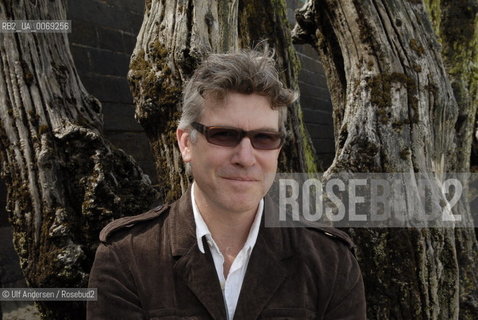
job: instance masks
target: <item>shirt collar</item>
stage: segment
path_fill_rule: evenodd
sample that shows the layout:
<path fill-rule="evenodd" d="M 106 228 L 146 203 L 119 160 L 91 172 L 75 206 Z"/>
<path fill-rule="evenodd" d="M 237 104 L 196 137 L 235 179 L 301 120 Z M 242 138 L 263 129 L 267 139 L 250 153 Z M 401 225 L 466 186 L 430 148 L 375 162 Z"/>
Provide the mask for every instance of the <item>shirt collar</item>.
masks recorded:
<path fill-rule="evenodd" d="M 206 236 L 212 237 L 208 227 L 201 214 L 196 204 L 194 192 L 195 186 L 195 182 L 193 182 L 191 189 L 191 197 L 193 213 L 196 227 L 196 238 L 199 250 L 203 253 L 205 253 L 202 238 Z M 249 254 L 256 242 L 262 217 L 264 205 L 264 201 L 265 200 L 261 199 L 255 217 L 253 224 L 252 224 L 247 238 L 243 248 L 245 248 Z"/>

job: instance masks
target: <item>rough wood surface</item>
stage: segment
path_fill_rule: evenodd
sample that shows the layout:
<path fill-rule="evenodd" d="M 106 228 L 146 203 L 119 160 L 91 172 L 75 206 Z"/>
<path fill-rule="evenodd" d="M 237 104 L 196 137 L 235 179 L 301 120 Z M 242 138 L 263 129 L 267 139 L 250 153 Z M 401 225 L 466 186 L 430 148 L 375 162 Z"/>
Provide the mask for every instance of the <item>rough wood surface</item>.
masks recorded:
<path fill-rule="evenodd" d="M 426 0 L 425 3 L 431 18 L 435 32 L 441 45 L 441 51 L 444 62 L 458 106 L 458 118 L 454 129 L 457 137 L 457 146 L 455 152 L 456 160 L 450 170 L 457 172 L 470 172 L 470 165 L 478 166 L 478 135 L 474 136 L 474 132 L 478 133 L 476 114 L 478 109 L 478 0 Z M 478 318 L 478 276 L 476 272 L 478 257 L 478 245 L 474 239 L 476 235 L 473 230 L 460 228 L 455 231 L 457 251 L 457 257 L 460 267 L 460 313 L 463 318 Z M 473 145 L 475 149 L 472 153 Z M 468 210 L 465 206 L 464 210 Z"/>
<path fill-rule="evenodd" d="M 238 0 L 230 1 L 200 0 L 176 1 L 153 0 L 146 3 L 145 17 L 131 61 L 129 79 L 136 105 L 136 117 L 143 126 L 151 141 L 159 179 L 159 189 L 166 202 L 176 198 L 187 188 L 189 181 L 184 171 L 182 161 L 177 147 L 174 133 L 180 113 L 181 90 L 184 83 L 190 76 L 201 59 L 209 52 L 227 52 L 235 49 L 253 46 L 265 38 L 276 51 L 278 66 L 283 71 L 282 78 L 288 86 L 297 89 L 298 61 L 290 40 L 290 33 L 285 14 L 285 5 L 283 1 L 264 1 Z M 297 102 L 290 108 L 288 126 L 292 133 L 291 140 L 283 147 L 280 169 L 298 172 L 316 171 L 315 158 L 310 138 L 304 127 L 300 106 Z"/>
<path fill-rule="evenodd" d="M 2 177 L 7 187 L 7 209 L 14 232 L 14 242 L 26 280 L 31 287 L 86 287 L 88 274 L 98 242 L 98 233 L 106 223 L 119 216 L 141 213 L 156 196 L 148 177 L 144 175 L 132 158 L 114 147 L 102 137 L 101 105 L 98 100 L 86 92 L 79 78 L 70 53 L 67 34 L 29 33 L 1 33 L 0 38 L 0 149 L 2 169 Z M 65 20 L 66 16 L 64 1 L 23 1 L 3 0 L 0 4 L 0 20 Z M 51 303 L 42 303 L 42 309 L 47 319 L 84 319 L 84 303 Z"/>
<path fill-rule="evenodd" d="M 478 99 L 478 54 L 478 0 L 424 0 L 431 17 L 435 31 L 442 46 L 441 50 L 450 79 L 459 107 L 459 119 L 456 130 L 460 138 L 459 142 L 458 165 L 463 167 L 468 166 L 470 161 L 474 171 L 478 171 L 478 121 L 477 117 Z M 472 145 L 468 144 L 471 138 Z"/>
<path fill-rule="evenodd" d="M 297 13 L 296 41 L 309 43 L 317 50 L 325 68 L 332 97 L 336 142 L 336 156 L 327 173 L 342 172 L 387 172 L 426 173 L 432 185 L 442 178 L 443 173 L 455 170 L 459 160 L 456 153 L 459 137 L 455 129 L 459 116 L 459 108 L 440 55 L 440 49 L 427 15 L 420 1 L 382 0 L 365 1 L 351 0 L 338 1 L 318 0 L 309 2 Z M 465 290 L 460 280 L 460 262 L 457 256 L 459 249 L 476 250 L 476 239 L 467 239 L 465 243 L 456 242 L 454 228 L 414 229 L 398 229 L 349 229 L 360 248 L 359 257 L 365 279 L 368 305 L 368 318 L 374 319 L 473 319 L 460 310 L 460 298 Z M 458 210 L 469 222 L 470 216 L 466 203 L 461 203 Z M 466 289 L 468 302 L 472 304 L 476 302 L 476 294 Z M 476 263 L 475 254 L 467 250 L 466 256 Z M 473 268 L 473 263 L 467 262 L 465 269 Z M 476 282 L 467 284 L 476 289 Z M 473 234 L 473 228 L 468 228 L 469 233 Z M 410 205 L 404 200 L 404 207 Z"/>

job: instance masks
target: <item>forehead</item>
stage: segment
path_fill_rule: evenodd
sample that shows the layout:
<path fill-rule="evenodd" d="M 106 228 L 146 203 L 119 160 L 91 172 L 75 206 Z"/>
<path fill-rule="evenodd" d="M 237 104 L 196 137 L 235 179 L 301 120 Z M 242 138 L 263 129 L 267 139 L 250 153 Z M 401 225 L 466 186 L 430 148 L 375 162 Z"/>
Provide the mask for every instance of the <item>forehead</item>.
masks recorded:
<path fill-rule="evenodd" d="M 271 108 L 270 98 L 257 94 L 244 94 L 232 92 L 227 94 L 224 98 L 220 100 L 206 96 L 204 103 L 204 108 L 200 118 L 201 122 L 206 125 L 219 125 L 239 127 L 245 130 L 264 129 L 271 129 L 278 130 L 279 126 L 279 111 Z"/>

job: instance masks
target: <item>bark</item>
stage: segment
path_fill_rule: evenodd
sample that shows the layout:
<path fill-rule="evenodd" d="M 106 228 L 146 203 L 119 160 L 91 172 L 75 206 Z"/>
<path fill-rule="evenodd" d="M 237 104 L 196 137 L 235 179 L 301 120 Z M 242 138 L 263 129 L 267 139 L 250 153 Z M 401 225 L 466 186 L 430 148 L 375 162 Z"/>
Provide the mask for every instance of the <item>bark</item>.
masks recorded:
<path fill-rule="evenodd" d="M 457 1 L 443 0 L 425 0 L 437 35 L 442 46 L 442 53 L 445 63 L 460 110 L 457 130 L 460 136 L 460 158 L 462 167 L 467 167 L 469 160 L 476 171 L 478 164 L 478 128 L 476 118 L 478 102 L 478 80 L 476 76 L 478 60 L 478 0 L 461 0 Z M 470 158 L 470 152 L 475 156 Z"/>
<path fill-rule="evenodd" d="M 471 158 L 474 140 L 478 139 L 474 135 L 477 129 L 476 124 L 476 117 L 478 102 L 478 80 L 476 76 L 478 61 L 478 1 L 474 0 L 426 0 L 425 3 L 431 18 L 435 32 L 441 44 L 441 51 L 458 106 L 458 117 L 455 128 L 457 138 L 456 161 L 451 169 L 456 172 L 470 172 L 470 165 L 477 165 L 477 150 L 474 151 L 475 159 Z M 478 281 L 474 264 L 478 259 L 478 245 L 474 240 L 475 234 L 468 229 L 457 229 L 456 234 L 456 243 L 458 250 L 458 259 L 460 263 L 460 285 L 461 289 L 460 300 L 460 309 L 462 314 L 471 318 L 478 308 Z"/>
<path fill-rule="evenodd" d="M 136 106 L 136 117 L 144 128 L 151 142 L 158 174 L 160 192 L 166 202 L 175 199 L 186 190 L 189 180 L 183 167 L 174 132 L 180 115 L 181 99 L 181 88 L 203 57 L 211 52 L 226 52 L 231 50 L 253 46 L 263 39 L 267 39 L 276 52 L 278 68 L 283 71 L 282 79 L 288 86 L 297 89 L 297 80 L 299 63 L 291 43 L 290 32 L 286 18 L 284 1 L 255 1 L 251 0 L 231 1 L 201 1 L 197 0 L 175 1 L 153 0 L 146 3 L 145 17 L 131 61 L 129 79 Z M 280 170 L 296 172 L 313 171 L 317 170 L 315 157 L 310 139 L 302 120 L 300 105 L 296 103 L 290 108 L 288 126 L 292 132 L 292 136 L 288 143 L 284 146 L 280 160 Z"/>
<path fill-rule="evenodd" d="M 69 48 L 67 34 L 31 33 L 1 33 L 0 38 L 0 151 L 2 167 L 2 175 L 7 187 L 7 209 L 14 234 L 14 242 L 26 280 L 31 287 L 86 287 L 89 272 L 98 242 L 98 233 L 106 223 L 121 216 L 140 213 L 147 208 L 156 195 L 148 177 L 144 175 L 132 158 L 114 147 L 102 136 L 101 106 L 98 100 L 86 92 L 77 74 Z M 0 20 L 66 20 L 65 1 L 24 1 L 2 0 L 0 4 Z M 85 319 L 84 303 L 40 303 L 44 318 L 49 319 Z"/>
<path fill-rule="evenodd" d="M 429 12 L 433 26 L 441 45 L 441 51 L 445 67 L 449 75 L 450 80 L 458 106 L 458 118 L 455 129 L 457 136 L 457 157 L 456 170 L 470 171 L 470 158 L 474 126 L 478 103 L 478 80 L 476 76 L 476 65 L 478 61 L 478 0 L 426 0 L 425 3 Z"/>
<path fill-rule="evenodd" d="M 311 44 L 318 52 L 325 69 L 332 98 L 336 143 L 336 156 L 327 174 L 338 172 L 396 172 L 427 173 L 432 185 L 441 180 L 443 173 L 455 170 L 461 161 L 456 152 L 461 137 L 455 129 L 460 121 L 458 107 L 440 55 L 440 48 L 420 0 L 382 0 L 364 1 L 352 0 L 340 1 L 318 0 L 309 2 L 297 13 L 296 41 Z M 349 229 L 359 247 L 358 254 L 365 280 L 368 305 L 368 318 L 376 319 L 472 319 L 471 312 L 476 312 L 476 294 L 464 287 L 459 272 L 470 272 L 477 259 L 468 251 L 469 262 L 462 266 L 458 253 L 464 245 L 469 250 L 477 247 L 473 239 L 466 239 L 466 243 L 456 242 L 455 230 L 451 228 L 410 229 Z M 471 217 L 466 203 L 461 203 L 458 210 L 470 224 Z M 470 302 L 469 313 L 461 308 L 460 299 Z M 477 286 L 476 277 L 467 284 L 473 288 Z M 473 228 L 467 228 L 468 234 L 473 234 Z"/>

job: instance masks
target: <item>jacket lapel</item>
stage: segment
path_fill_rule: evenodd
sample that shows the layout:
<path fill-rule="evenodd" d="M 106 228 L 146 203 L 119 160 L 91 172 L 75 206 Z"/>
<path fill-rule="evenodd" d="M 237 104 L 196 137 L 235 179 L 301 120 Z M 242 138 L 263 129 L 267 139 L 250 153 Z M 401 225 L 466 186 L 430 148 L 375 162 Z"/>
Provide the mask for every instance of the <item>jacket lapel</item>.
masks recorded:
<path fill-rule="evenodd" d="M 208 311 L 214 319 L 226 319 L 226 312 L 222 292 L 212 258 L 207 245 L 205 244 L 206 254 L 201 253 L 196 244 L 189 253 L 179 259 L 174 268 L 178 275 L 182 277 L 186 284 Z"/>
<path fill-rule="evenodd" d="M 286 262 L 292 255 L 288 242 L 280 228 L 264 228 L 264 215 L 263 218 L 261 228 L 255 245 L 250 258 L 235 313 L 234 319 L 257 319 L 268 302 L 286 278 L 288 274 L 288 268 L 286 268 Z M 270 200 L 266 197 L 265 209 L 264 213 L 274 207 Z"/>
<path fill-rule="evenodd" d="M 176 203 L 171 206 L 169 225 L 171 237 L 171 247 L 173 256 L 178 258 L 174 268 L 175 272 L 181 277 L 214 319 L 227 319 L 223 296 L 212 257 L 207 244 L 203 245 L 207 253 L 202 254 L 197 245 L 194 220 L 190 195 L 191 187 Z M 264 228 L 264 215 L 258 237 L 250 258 L 235 313 L 234 319 L 257 319 L 268 302 L 287 276 L 287 270 L 284 261 L 292 256 L 288 243 L 290 243 L 280 228 Z M 275 206 L 270 199 L 266 196 L 265 210 L 275 210 Z"/>
<path fill-rule="evenodd" d="M 179 258 L 174 266 L 175 273 L 184 280 L 186 284 L 214 319 L 226 319 L 226 313 L 222 291 L 219 282 L 212 257 L 207 244 L 203 245 L 206 251 L 205 254 L 201 253 L 197 245 L 194 219 L 192 209 L 190 192 L 192 192 L 190 187 L 187 192 L 172 206 L 171 211 L 172 216 L 170 221 L 171 239 L 171 247 L 173 256 Z"/>

